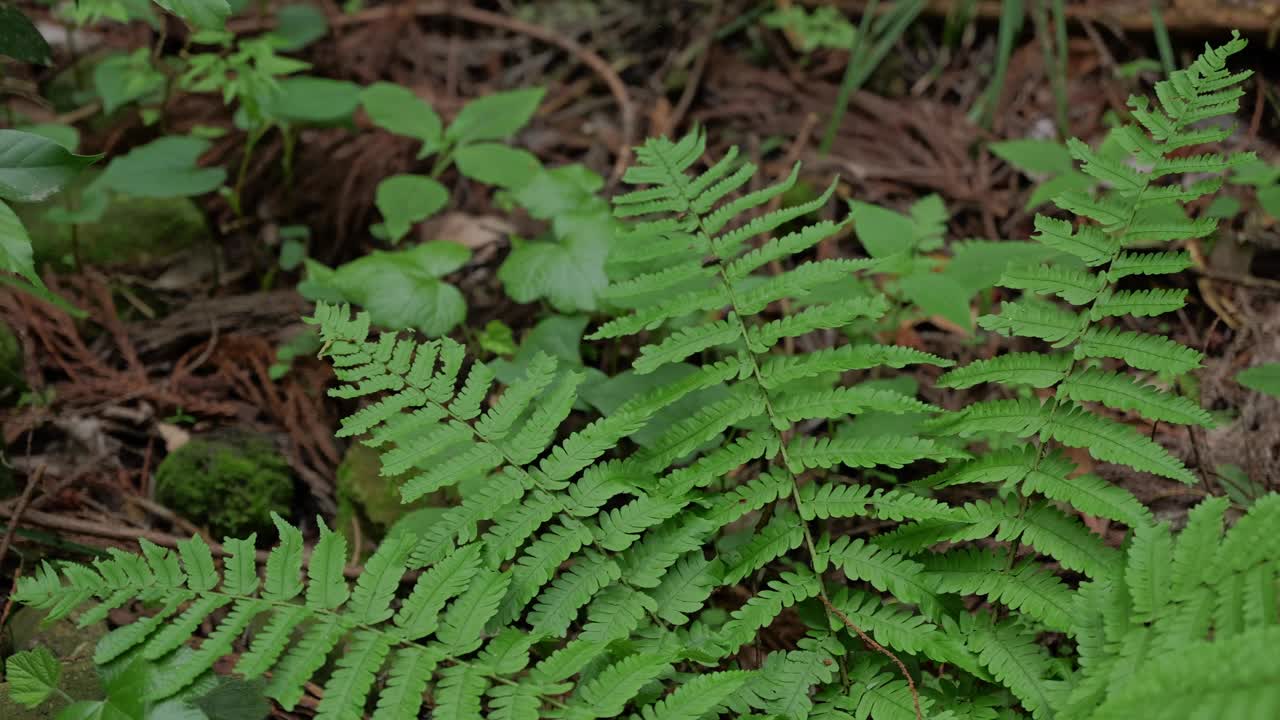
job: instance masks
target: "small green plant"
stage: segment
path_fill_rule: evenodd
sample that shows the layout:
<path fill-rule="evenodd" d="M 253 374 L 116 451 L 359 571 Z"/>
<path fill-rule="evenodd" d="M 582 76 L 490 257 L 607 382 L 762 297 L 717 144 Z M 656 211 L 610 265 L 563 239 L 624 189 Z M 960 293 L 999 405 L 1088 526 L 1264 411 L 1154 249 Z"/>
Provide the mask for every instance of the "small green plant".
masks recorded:
<path fill-rule="evenodd" d="M 412 225 L 438 212 L 448 201 L 448 191 L 437 179 L 455 161 L 461 173 L 483 183 L 505 188 L 524 184 L 541 165 L 532 154 L 497 142 L 513 135 L 529 121 L 545 93 L 542 87 L 495 93 L 474 100 L 464 106 L 447 128 L 433 108 L 407 88 L 390 83 L 381 82 L 362 89 L 359 102 L 375 124 L 393 133 L 421 140 L 418 159 L 436 156 L 430 175 L 399 175 L 383 180 L 377 190 L 377 205 L 384 217 L 384 223 L 374 231 L 394 243 L 402 239 Z"/>

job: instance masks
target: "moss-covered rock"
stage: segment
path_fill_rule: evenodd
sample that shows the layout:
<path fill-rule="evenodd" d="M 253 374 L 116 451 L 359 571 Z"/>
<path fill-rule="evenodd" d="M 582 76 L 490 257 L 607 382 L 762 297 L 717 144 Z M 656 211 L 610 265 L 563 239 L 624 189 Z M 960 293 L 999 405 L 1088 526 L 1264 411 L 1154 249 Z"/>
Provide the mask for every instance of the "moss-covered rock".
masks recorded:
<path fill-rule="evenodd" d="M 195 438 L 168 455 L 157 468 L 155 482 L 157 500 L 195 523 L 206 526 L 215 537 L 229 536 L 242 537 L 254 532 L 269 533 L 273 527 L 270 517 L 272 511 L 288 516 L 295 488 L 287 463 L 270 441 L 246 434 L 218 437 Z"/>
<path fill-rule="evenodd" d="M 76 225 L 76 231 L 83 263 L 99 267 L 122 266 L 144 266 L 211 243 L 212 236 L 202 211 L 190 198 L 139 198 L 108 192 L 107 208 L 99 221 Z M 47 213 L 54 208 L 82 207 L 85 189 L 97 175 L 96 170 L 82 174 L 67 190 L 42 203 L 15 206 L 30 236 L 37 264 L 49 263 L 59 267 L 70 267 L 73 247 L 71 225 L 53 222 Z"/>

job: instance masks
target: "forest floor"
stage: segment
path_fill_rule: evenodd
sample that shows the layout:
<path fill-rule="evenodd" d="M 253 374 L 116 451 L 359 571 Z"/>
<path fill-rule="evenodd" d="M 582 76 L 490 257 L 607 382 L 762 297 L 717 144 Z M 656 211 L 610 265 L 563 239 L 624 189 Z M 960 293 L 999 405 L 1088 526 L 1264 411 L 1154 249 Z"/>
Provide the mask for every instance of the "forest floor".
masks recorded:
<path fill-rule="evenodd" d="M 1041 48 L 1030 21 L 1016 40 L 996 109 L 986 127 L 969 113 L 988 89 L 998 44 L 997 18 L 984 16 L 952 29 L 936 3 L 907 31 L 851 102 L 827 153 L 819 150 L 848 60 L 845 50 L 802 51 L 788 34 L 762 26 L 755 1 L 635 3 L 610 0 L 598 3 L 555 2 L 470 17 L 414 15 L 384 4 L 345 15 L 331 6 L 332 29 L 303 53 L 316 75 L 369 83 L 385 79 L 411 88 L 448 119 L 465 101 L 496 90 L 542 85 L 548 92 L 534 120 L 514 141 L 550 166 L 580 161 L 613 182 L 631 147 L 649 136 L 706 128 L 714 154 L 734 145 L 762 166 L 761 181 L 783 176 L 798 159 L 805 182 L 820 188 L 839 175 L 838 195 L 901 210 L 929 192 L 941 196 L 950 215 L 946 239 L 1027 239 L 1034 213 L 1024 208 L 1035 183 L 988 151 L 988 142 L 1054 136 L 1055 101 Z M 203 434 L 236 430 L 274 439 L 296 479 L 295 520 L 337 508 L 337 471 L 347 449 L 333 435 L 346 407 L 324 395 L 331 371 L 312 356 L 297 357 L 284 378 L 271 377 L 278 347 L 299 331 L 311 305 L 293 289 L 301 277 L 274 265 L 282 227 L 310 227 L 309 255 L 330 267 L 378 247 L 366 229 L 379 218 L 372 199 L 379 179 L 415 169 L 415 144 L 387 133 L 320 128 L 300 131 L 289 179 L 279 162 L 287 149 L 276 134 L 264 139 L 247 165 L 244 198 L 253 212 L 239 218 L 217 194 L 200 199 L 214 246 L 152 263 L 94 265 L 45 275 L 49 287 L 89 313 L 84 321 L 23 294 L 0 289 L 0 314 L 20 338 L 22 382 L 0 392 L 0 424 L 9 499 L 0 501 L 2 592 L 44 556 L 77 556 L 144 536 L 165 545 L 204 527 L 204 520 L 155 501 L 154 470 L 166 453 Z M 1192 291 L 1189 306 L 1166 322 L 1166 334 L 1207 354 L 1196 391 L 1205 407 L 1238 420 L 1208 431 L 1146 427 L 1207 480 L 1200 488 L 1105 471 L 1171 517 L 1221 483 L 1280 489 L 1280 409 L 1276 400 L 1236 385 L 1233 375 L 1260 360 L 1280 361 L 1280 223 L 1257 206 L 1249 186 L 1228 186 L 1243 210 L 1224 223 L 1212 252 L 1192 246 L 1198 266 L 1172 281 Z M 441 180 L 453 190 L 451 209 L 416 228 L 423 240 L 447 236 L 472 248 L 471 260 L 449 278 L 467 297 L 469 329 L 499 318 L 522 339 L 546 308 L 514 303 L 500 288 L 496 269 L 525 224 L 451 171 Z M 1066 97 L 1071 134 L 1096 144 L 1131 92 L 1148 90 L 1160 69 L 1124 72 L 1134 60 L 1159 57 L 1150 31 L 1082 11 L 1070 28 Z M 1271 163 L 1280 161 L 1280 64 L 1260 33 L 1240 65 L 1260 69 L 1260 82 L 1246 99 L 1233 149 L 1254 150 Z M 202 162 L 237 167 L 245 141 L 218 97 L 184 96 L 166 108 L 165 131 L 226 128 Z M 894 340 L 963 361 L 991 352 L 968 331 L 943 319 L 923 317 L 897 327 Z M 156 135 L 135 113 L 118 113 L 105 122 L 82 123 L 83 150 L 117 154 Z M 1192 52 L 1228 29 L 1170 18 L 1175 47 Z M 130 50 L 151 44 L 153 30 L 133 25 L 94 37 L 102 47 Z M 240 34 L 262 30 L 270 21 L 250 15 L 231 21 Z M 847 235 L 824 250 L 835 255 L 856 253 L 857 241 Z M 33 82 L 48 82 L 71 62 L 65 52 Z"/>

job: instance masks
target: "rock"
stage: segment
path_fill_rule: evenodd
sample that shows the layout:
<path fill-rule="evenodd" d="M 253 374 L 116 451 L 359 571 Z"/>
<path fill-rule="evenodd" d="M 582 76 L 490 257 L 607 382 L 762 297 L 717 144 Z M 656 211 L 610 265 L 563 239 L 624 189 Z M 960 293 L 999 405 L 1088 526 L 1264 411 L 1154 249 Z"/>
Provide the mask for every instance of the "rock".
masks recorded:
<path fill-rule="evenodd" d="M 101 220 L 76 225 L 82 259 L 85 264 L 99 267 L 122 266 L 146 266 L 195 248 L 207 247 L 213 240 L 202 210 L 189 198 L 143 198 L 110 193 Z M 91 171 L 83 174 L 63 193 L 41 203 L 14 206 L 31 238 L 36 264 L 48 263 L 65 268 L 72 267 L 72 226 L 53 222 L 47 214 L 51 209 L 69 209 L 68 200 L 81 209 L 84 190 L 98 173 Z"/>
<path fill-rule="evenodd" d="M 196 437 L 165 457 L 155 472 L 156 500 L 197 524 L 207 527 L 214 537 L 245 537 L 254 531 L 274 538 L 274 527 L 269 516 L 272 510 L 288 517 L 294 494 L 294 483 L 287 463 L 269 440 L 241 433 L 217 437 Z"/>
<path fill-rule="evenodd" d="M 363 545 L 366 549 L 375 541 L 388 537 L 392 531 L 409 531 L 421 535 L 439 516 L 443 509 L 458 502 L 456 489 L 446 489 L 431 493 L 411 503 L 402 504 L 399 488 L 414 471 L 408 471 L 397 476 L 385 477 L 381 475 L 380 455 L 386 449 L 376 449 L 357 442 L 348 448 L 336 473 L 338 511 L 335 520 L 335 529 L 342 533 L 354 545 L 354 524 L 358 523 L 364 540 Z"/>

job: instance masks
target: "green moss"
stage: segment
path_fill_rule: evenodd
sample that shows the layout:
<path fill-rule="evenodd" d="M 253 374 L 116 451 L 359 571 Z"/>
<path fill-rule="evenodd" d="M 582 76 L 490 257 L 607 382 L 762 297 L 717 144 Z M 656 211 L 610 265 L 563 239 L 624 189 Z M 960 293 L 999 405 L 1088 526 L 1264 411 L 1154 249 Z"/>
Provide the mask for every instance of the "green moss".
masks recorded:
<path fill-rule="evenodd" d="M 165 458 L 156 470 L 156 499 L 196 523 L 206 526 L 215 537 L 227 536 L 242 537 L 254 532 L 269 532 L 273 526 L 269 517 L 272 510 L 287 516 L 293 499 L 293 482 L 286 462 L 270 442 L 255 437 L 236 436 L 232 437 L 193 439 Z"/>

